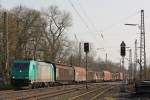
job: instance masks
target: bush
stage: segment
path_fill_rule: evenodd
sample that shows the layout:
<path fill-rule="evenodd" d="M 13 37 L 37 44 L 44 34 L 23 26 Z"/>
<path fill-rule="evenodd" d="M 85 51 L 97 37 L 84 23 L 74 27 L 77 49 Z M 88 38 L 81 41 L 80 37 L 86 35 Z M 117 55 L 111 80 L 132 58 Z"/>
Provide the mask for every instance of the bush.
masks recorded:
<path fill-rule="evenodd" d="M 1 84 L 0 82 L 0 90 L 5 90 L 12 89 L 14 87 L 10 84 Z"/>

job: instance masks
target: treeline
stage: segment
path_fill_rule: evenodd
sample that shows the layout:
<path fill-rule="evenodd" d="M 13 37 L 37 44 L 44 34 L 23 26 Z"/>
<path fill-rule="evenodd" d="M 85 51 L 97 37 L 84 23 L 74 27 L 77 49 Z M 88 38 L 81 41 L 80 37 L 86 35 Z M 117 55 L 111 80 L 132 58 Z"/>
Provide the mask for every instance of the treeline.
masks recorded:
<path fill-rule="evenodd" d="M 67 35 L 68 31 L 72 25 L 72 17 L 70 13 L 64 10 L 59 9 L 57 6 L 51 6 L 46 9 L 42 11 L 40 11 L 22 6 L 18 6 L 8 10 L 1 7 L 0 10 L 0 64 L 1 72 L 5 73 L 9 73 L 10 67 L 13 61 L 14 60 L 27 59 L 44 60 L 59 63 L 60 63 L 73 65 L 85 67 L 85 58 L 83 50 L 83 45 L 82 45 L 80 53 L 78 43 L 75 42 L 77 41 L 72 41 L 68 39 Z M 94 57 L 95 59 L 95 54 L 92 48 L 91 49 L 90 53 L 88 56 L 88 65 L 90 69 L 96 70 L 100 70 L 104 69 L 104 67 L 105 63 L 100 60 L 101 59 L 95 60 Z M 5 69 L 7 57 L 5 56 L 8 56 L 8 59 L 9 67 Z M 111 63 L 110 65 L 112 65 L 116 67 L 116 64 Z M 7 16 L 4 16 L 4 12 L 6 12 Z"/>

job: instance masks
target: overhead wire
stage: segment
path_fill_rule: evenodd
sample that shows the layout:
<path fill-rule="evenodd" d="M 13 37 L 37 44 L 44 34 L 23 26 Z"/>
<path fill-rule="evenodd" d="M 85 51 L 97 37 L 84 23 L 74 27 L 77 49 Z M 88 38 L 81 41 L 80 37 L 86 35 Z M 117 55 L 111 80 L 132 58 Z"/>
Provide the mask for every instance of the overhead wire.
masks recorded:
<path fill-rule="evenodd" d="M 115 23 L 112 24 L 104 28 L 102 31 L 104 34 L 104 32 L 110 30 L 108 29 L 112 29 L 112 28 L 117 26 L 118 25 L 123 21 L 127 20 L 135 16 L 141 12 L 139 11 L 137 12 L 136 10 L 135 12 L 126 17 L 122 19 L 121 19 Z M 106 44 L 107 43 L 109 42 L 105 39 L 104 38 Z M 110 51 L 109 49 L 108 51 Z"/>
<path fill-rule="evenodd" d="M 138 15 L 140 11 L 136 12 L 138 11 L 135 12 L 124 18 L 119 20 L 119 21 L 116 22 L 108 26 L 101 30 L 103 34 L 105 31 L 109 31 L 108 30 L 113 28 L 114 27 L 115 27 L 120 24 L 120 23 L 133 17 L 137 15 L 137 13 Z M 109 42 L 105 39 L 107 38 L 104 38 L 105 43 L 107 43 Z M 110 51 L 109 48 L 108 51 Z"/>
<path fill-rule="evenodd" d="M 79 0 L 76 0 L 78 3 L 81 9 L 81 11 L 82 11 L 84 15 L 88 20 L 93 29 L 95 30 L 97 34 L 101 36 L 102 40 L 104 38 L 103 35 L 104 34 L 98 34 L 100 33 L 97 29 L 96 25 L 94 23 L 90 18 L 86 12 L 86 11 L 83 6 Z"/>
<path fill-rule="evenodd" d="M 135 14 L 135 13 L 132 14 L 120 20 L 116 23 L 112 24 L 105 28 L 101 31 L 101 36 L 104 40 L 103 36 L 104 38 L 103 33 L 103 32 L 110 29 L 114 27 L 124 20 L 126 20 L 136 15 Z M 84 15 L 89 21 L 93 28 L 95 28 L 96 32 L 98 33 L 97 29 L 96 29 L 95 25 L 92 21 L 88 16 L 85 10 L 79 0 L 77 0 L 80 7 Z M 139 12 L 138 10 L 138 13 L 136 12 L 137 15 Z M 106 42 L 106 41 L 105 40 L 105 42 Z"/>
<path fill-rule="evenodd" d="M 114 27 L 115 27 L 121 23 L 122 21 L 127 20 L 136 15 L 139 14 L 139 10 L 137 13 L 137 10 L 135 14 L 135 12 L 132 14 L 118 21 L 117 22 L 110 25 L 101 30 L 101 36 L 104 40 L 103 36 L 104 38 L 103 34 L 104 32 Z M 71 1 L 72 0 L 68 0 L 70 4 L 74 10 L 80 18 L 81 20 L 88 30 L 89 31 L 91 31 L 88 24 L 85 20 L 80 14 L 74 5 Z M 80 0 L 77 0 L 80 7 L 84 15 L 89 21 L 89 22 L 96 31 L 98 33 L 97 29 L 96 29 L 95 25 L 92 21 L 88 16 L 85 10 L 82 5 L 79 1 Z M 107 53 L 109 53 L 107 52 L 111 50 L 106 50 L 106 49 L 107 48 L 103 47 Z M 105 38 L 105 44 L 107 42 Z"/>
<path fill-rule="evenodd" d="M 90 29 L 88 25 L 85 21 L 84 19 L 80 14 L 74 5 L 71 0 L 68 0 L 68 1 L 74 10 L 80 18 L 81 20 L 88 30 L 89 32 L 90 30 Z"/>
<path fill-rule="evenodd" d="M 121 19 L 118 21 L 108 26 L 101 30 L 103 32 L 108 30 L 116 26 L 121 23 L 121 22 L 129 19 L 139 14 L 141 12 L 139 11 L 137 12 L 136 10 L 135 12 L 128 16 L 122 19 Z"/>
<path fill-rule="evenodd" d="M 78 6 L 79 5 L 81 10 L 84 15 L 84 16 L 88 21 L 92 27 L 92 28 L 96 31 L 92 33 L 96 33 L 99 37 L 100 36 L 102 40 L 104 39 L 104 35 L 97 30 L 96 26 L 92 20 L 90 18 L 86 12 L 86 11 L 83 6 L 79 0 L 75 0 L 78 2 Z M 105 50 L 106 52 L 105 47 L 101 42 L 102 47 L 104 50 L 104 52 Z M 100 42 L 99 40 L 96 41 Z"/>
<path fill-rule="evenodd" d="M 93 33 L 90 28 L 88 24 L 85 20 L 80 14 L 74 5 L 71 0 L 68 0 L 68 1 L 72 7 L 79 17 L 80 19 L 86 27 L 88 31 L 92 32 Z M 95 39 L 96 38 L 98 37 L 94 37 L 94 41 Z M 100 42 L 99 40 L 98 42 Z M 91 34 L 91 33 L 90 32 L 90 34 Z M 93 36 L 93 35 L 92 34 L 92 36 Z M 95 35 L 94 34 L 94 36 L 95 36 Z"/>

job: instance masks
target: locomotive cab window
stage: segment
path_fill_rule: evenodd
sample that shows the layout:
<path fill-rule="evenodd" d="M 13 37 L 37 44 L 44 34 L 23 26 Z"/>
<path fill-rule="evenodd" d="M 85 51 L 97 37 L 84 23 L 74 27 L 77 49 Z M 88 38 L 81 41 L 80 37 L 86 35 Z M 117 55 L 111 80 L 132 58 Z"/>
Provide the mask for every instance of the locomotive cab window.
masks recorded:
<path fill-rule="evenodd" d="M 28 70 L 29 68 L 29 63 L 15 63 L 13 66 L 14 69 L 19 71 L 22 70 Z"/>

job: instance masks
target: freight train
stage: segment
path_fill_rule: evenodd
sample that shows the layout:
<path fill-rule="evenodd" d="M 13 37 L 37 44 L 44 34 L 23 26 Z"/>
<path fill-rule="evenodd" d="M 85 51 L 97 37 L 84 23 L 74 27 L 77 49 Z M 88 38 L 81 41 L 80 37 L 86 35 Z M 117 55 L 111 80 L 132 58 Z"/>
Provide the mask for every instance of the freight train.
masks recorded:
<path fill-rule="evenodd" d="M 16 86 L 18 87 L 25 86 L 29 86 L 32 88 L 46 87 L 51 86 L 57 84 L 61 84 L 80 83 L 84 83 L 86 80 L 86 69 L 82 67 L 62 65 L 60 64 L 56 64 L 49 62 L 38 61 L 30 60 L 17 60 L 19 61 L 14 61 L 14 62 L 11 68 L 10 74 L 11 78 L 11 82 L 14 87 Z M 94 82 L 107 81 L 118 80 L 122 80 L 122 76 L 117 76 L 120 75 L 122 74 L 120 73 L 113 73 L 113 76 L 111 72 L 107 71 L 96 71 L 88 70 L 87 73 L 87 82 Z"/>

